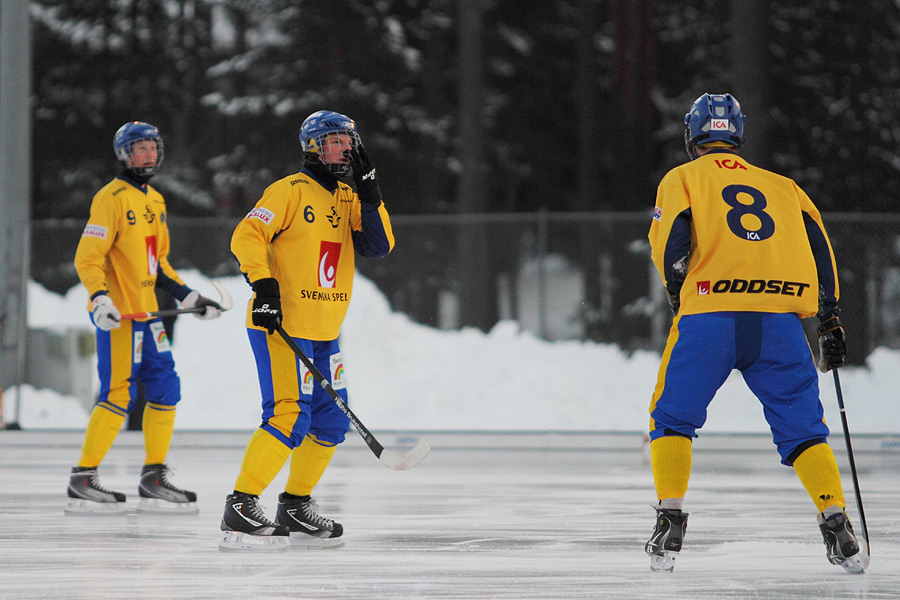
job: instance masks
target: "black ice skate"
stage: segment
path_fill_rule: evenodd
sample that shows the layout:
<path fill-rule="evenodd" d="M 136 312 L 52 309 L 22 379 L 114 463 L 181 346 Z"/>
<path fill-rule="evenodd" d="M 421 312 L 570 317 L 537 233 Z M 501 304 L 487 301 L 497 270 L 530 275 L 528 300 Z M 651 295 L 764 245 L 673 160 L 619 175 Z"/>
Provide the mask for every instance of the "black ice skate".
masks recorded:
<path fill-rule="evenodd" d="M 224 514 L 220 526 L 224 534 L 219 543 L 220 550 L 227 551 L 276 551 L 287 550 L 290 544 L 288 528 L 268 520 L 260 505 L 258 496 L 241 493 L 234 493 L 227 497 Z"/>
<path fill-rule="evenodd" d="M 831 563 L 843 567 L 848 573 L 865 573 L 865 558 L 860 550 L 859 544 L 848 517 L 843 511 L 826 519 L 821 513 L 818 517 L 819 527 L 822 534 L 826 548 L 826 555 Z"/>
<path fill-rule="evenodd" d="M 681 549 L 686 529 L 688 514 L 679 510 L 655 508 L 657 515 L 656 524 L 650 540 L 645 544 L 645 551 L 651 558 L 651 570 L 659 572 L 671 572 L 674 568 L 674 561 Z"/>
<path fill-rule="evenodd" d="M 309 496 L 296 496 L 285 493 L 279 494 L 276 522 L 287 526 L 290 530 L 291 544 L 299 546 L 326 547 L 333 547 L 343 545 L 343 528 L 341 524 L 318 515 L 318 504 Z"/>
<path fill-rule="evenodd" d="M 103 487 L 98 483 L 97 469 L 89 467 L 73 467 L 70 476 L 67 493 L 69 499 L 65 510 L 65 514 L 124 514 L 126 510 L 126 498 L 125 494 L 113 491 Z"/>
<path fill-rule="evenodd" d="M 152 464 L 143 466 L 138 490 L 140 498 L 137 511 L 147 513 L 184 514 L 197 514 L 199 510 L 196 502 L 197 498 L 194 492 L 181 489 L 173 485 L 168 478 L 169 468 L 164 464 Z"/>

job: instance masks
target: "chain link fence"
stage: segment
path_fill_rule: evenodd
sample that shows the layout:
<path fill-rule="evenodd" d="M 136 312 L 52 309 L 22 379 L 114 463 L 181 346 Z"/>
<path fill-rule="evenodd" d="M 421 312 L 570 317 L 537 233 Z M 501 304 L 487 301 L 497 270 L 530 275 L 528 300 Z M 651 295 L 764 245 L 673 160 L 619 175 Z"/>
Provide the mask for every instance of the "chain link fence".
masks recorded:
<path fill-rule="evenodd" d="M 649 258 L 649 213 L 562 213 L 540 212 L 524 214 L 448 215 L 396 215 L 391 218 L 397 243 L 394 252 L 384 260 L 358 259 L 358 271 L 375 282 L 390 300 L 392 308 L 423 324 L 450 330 L 477 321 L 469 314 L 463 294 L 483 294 L 489 323 L 511 319 L 541 338 L 552 340 L 589 340 L 616 344 L 627 350 L 662 350 L 671 321 L 662 286 Z M 838 262 L 841 290 L 842 319 L 848 332 L 849 362 L 860 365 L 875 347 L 900 348 L 900 214 L 825 214 L 824 219 Z M 212 277 L 239 274 L 229 246 L 236 219 L 170 217 L 169 226 L 172 240 L 171 263 L 178 269 L 195 268 Z M 33 223 L 32 273 L 35 280 L 61 294 L 79 282 L 72 261 L 84 222 L 79 220 L 46 220 Z M 460 252 L 460 240 L 468 240 L 480 239 L 479 254 Z M 468 264 L 460 264 L 460 254 L 469 255 Z M 474 279 L 482 283 L 476 287 L 468 284 Z M 814 321 L 808 329 L 812 340 Z"/>

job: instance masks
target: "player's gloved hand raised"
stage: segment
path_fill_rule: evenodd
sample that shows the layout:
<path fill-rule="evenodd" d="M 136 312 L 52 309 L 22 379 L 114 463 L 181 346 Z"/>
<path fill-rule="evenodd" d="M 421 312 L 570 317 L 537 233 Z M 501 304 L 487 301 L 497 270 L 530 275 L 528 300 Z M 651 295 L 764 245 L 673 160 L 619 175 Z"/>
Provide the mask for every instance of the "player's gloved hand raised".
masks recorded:
<path fill-rule="evenodd" d="M 350 152 L 349 157 L 357 190 L 357 194 L 362 202 L 373 204 L 380 204 L 382 197 L 376 175 L 376 170 L 373 163 L 360 140 Z"/>
<path fill-rule="evenodd" d="M 846 347 L 844 330 L 841 322 L 837 315 L 833 314 L 820 319 L 820 325 L 816 328 L 819 339 L 819 354 L 818 367 L 821 372 L 825 373 L 832 369 L 837 369 L 843 365 L 846 357 Z"/>
<path fill-rule="evenodd" d="M 193 313 L 194 316 L 202 320 L 209 320 L 217 318 L 221 316 L 222 308 L 218 303 L 201 295 L 195 290 L 189 293 L 181 303 L 182 308 L 205 308 L 205 310 Z"/>
<path fill-rule="evenodd" d="M 252 283 L 255 294 L 252 305 L 251 319 L 253 325 L 265 328 L 269 335 L 273 334 L 277 327 L 281 325 L 282 315 L 279 284 L 275 278 L 264 278 Z"/>
<path fill-rule="evenodd" d="M 96 296 L 92 301 L 91 307 L 94 324 L 100 329 L 107 332 L 120 326 L 120 322 L 121 314 L 113 302 L 105 292 Z"/>

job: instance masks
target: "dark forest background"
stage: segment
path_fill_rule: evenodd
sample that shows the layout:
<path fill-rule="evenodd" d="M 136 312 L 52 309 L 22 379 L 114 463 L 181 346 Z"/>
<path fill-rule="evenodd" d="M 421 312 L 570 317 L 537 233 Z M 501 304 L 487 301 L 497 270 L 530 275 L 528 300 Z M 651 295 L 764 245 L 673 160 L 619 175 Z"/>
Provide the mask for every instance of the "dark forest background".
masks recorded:
<path fill-rule="evenodd" d="M 695 97 L 706 91 L 735 93 L 748 116 L 746 157 L 795 179 L 824 211 L 894 211 L 900 178 L 900 5 L 893 0 L 683 1 L 667 0 L 334 0 L 323 2 L 272 0 L 42 0 L 31 2 L 34 49 L 34 218 L 85 218 L 92 196 L 118 170 L 112 152 L 112 134 L 127 120 L 145 120 L 161 127 L 166 145 L 165 165 L 154 183 L 166 196 L 171 213 L 189 216 L 241 216 L 254 204 L 267 184 L 299 169 L 298 125 L 320 107 L 340 111 L 357 120 L 363 139 L 378 165 L 383 191 L 393 214 L 480 212 L 648 210 L 661 175 L 684 160 L 681 119 Z"/>

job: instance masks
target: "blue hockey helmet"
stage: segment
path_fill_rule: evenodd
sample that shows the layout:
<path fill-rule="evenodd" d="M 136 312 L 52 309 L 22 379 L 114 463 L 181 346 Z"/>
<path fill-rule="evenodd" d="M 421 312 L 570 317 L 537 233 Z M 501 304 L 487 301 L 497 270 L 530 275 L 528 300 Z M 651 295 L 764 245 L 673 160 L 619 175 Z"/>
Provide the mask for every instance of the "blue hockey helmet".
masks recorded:
<path fill-rule="evenodd" d="M 354 121 L 348 117 L 336 112 L 325 110 L 319 110 L 308 116 L 300 127 L 299 135 L 304 161 L 311 163 L 323 164 L 333 175 L 340 177 L 349 175 L 351 171 L 349 160 L 342 163 L 324 163 L 319 154 L 324 145 L 324 140 L 328 135 L 340 133 L 348 135 L 354 148 L 359 144 L 359 138 Z"/>
<path fill-rule="evenodd" d="M 696 158 L 696 146 L 716 142 L 723 142 L 736 148 L 740 148 L 745 140 L 743 132 L 746 117 L 741 110 L 740 104 L 730 93 L 718 94 L 705 93 L 695 100 L 685 117 L 685 146 L 691 161 Z"/>
<path fill-rule="evenodd" d="M 115 134 L 113 143 L 115 155 L 125 168 L 138 177 L 149 177 L 156 174 L 163 159 L 163 142 L 157 127 L 144 122 L 134 121 L 122 125 Z M 156 142 L 157 155 L 155 164 L 151 165 L 136 166 L 131 163 L 131 152 L 134 144 L 146 140 Z"/>

